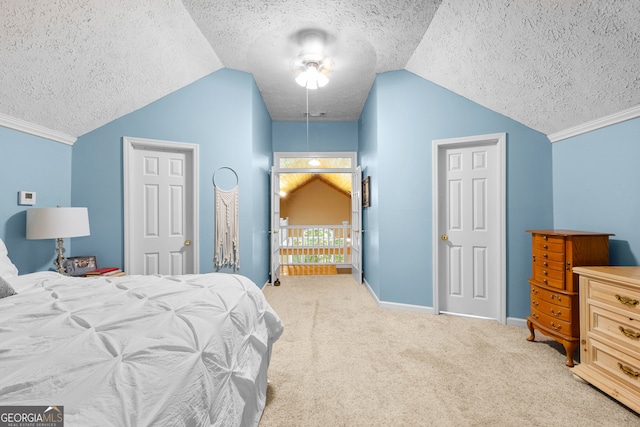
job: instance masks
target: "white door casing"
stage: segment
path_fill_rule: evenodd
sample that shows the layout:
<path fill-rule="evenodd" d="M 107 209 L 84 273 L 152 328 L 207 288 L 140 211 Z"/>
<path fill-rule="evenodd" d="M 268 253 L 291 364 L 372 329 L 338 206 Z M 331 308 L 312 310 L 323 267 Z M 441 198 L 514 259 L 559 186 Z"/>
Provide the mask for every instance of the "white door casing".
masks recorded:
<path fill-rule="evenodd" d="M 271 194 L 271 226 L 270 239 L 271 243 L 270 248 L 271 270 L 270 275 L 272 284 L 279 280 L 280 272 L 280 248 L 281 244 L 280 233 L 280 176 L 275 167 L 271 167 L 271 186 L 270 190 Z"/>
<path fill-rule="evenodd" d="M 357 282 L 361 284 L 363 279 L 362 262 L 362 174 L 362 167 L 358 165 L 353 173 L 351 203 L 352 207 L 351 222 L 351 264 L 352 275 Z"/>
<path fill-rule="evenodd" d="M 328 173 L 354 173 L 352 183 L 352 228 L 353 229 L 354 211 L 358 226 L 357 247 L 357 275 L 353 268 L 354 257 L 353 246 L 351 256 L 352 270 L 355 279 L 362 283 L 362 264 L 361 243 L 362 239 L 361 220 L 361 167 L 356 168 L 357 152 L 274 152 L 274 165 L 271 171 L 272 179 L 271 198 L 272 196 L 271 211 L 271 264 L 272 276 L 274 271 L 279 271 L 280 263 L 279 251 L 285 236 L 281 236 L 280 221 L 280 183 L 279 178 L 281 173 Z M 293 159 L 306 158 L 346 158 L 351 158 L 350 167 L 339 168 L 317 168 L 309 166 L 301 167 L 287 167 L 281 165 L 281 160 L 289 158 Z M 352 230 L 352 244 L 354 238 Z M 355 184 L 356 177 L 357 173 L 357 184 Z M 359 198 L 355 203 L 354 198 Z"/>
<path fill-rule="evenodd" d="M 129 274 L 190 274 L 199 272 L 198 170 L 198 145 L 128 137 L 124 137 L 123 142 L 125 271 Z"/>
<path fill-rule="evenodd" d="M 495 319 L 506 324 L 506 134 L 502 133 L 433 141 L 433 293 L 434 312 L 439 313 L 449 313 L 475 317 Z"/>

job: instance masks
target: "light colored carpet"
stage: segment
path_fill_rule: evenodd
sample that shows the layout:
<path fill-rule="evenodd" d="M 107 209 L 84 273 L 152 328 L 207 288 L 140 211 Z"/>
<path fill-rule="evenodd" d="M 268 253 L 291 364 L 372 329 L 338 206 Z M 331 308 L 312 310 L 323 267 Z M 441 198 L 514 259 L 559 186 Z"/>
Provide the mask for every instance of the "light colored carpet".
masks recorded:
<path fill-rule="evenodd" d="M 579 381 L 565 365 L 566 360 L 561 346 L 539 335 L 540 342 L 527 342 L 528 329 L 502 325 L 494 321 L 406 312 L 378 308 L 367 289 L 347 275 L 332 276 L 289 276 L 281 278 L 281 287 L 264 287 L 267 300 L 284 321 L 284 334 L 273 346 L 269 377 L 267 403 L 260 426 L 540 426 L 640 426 L 640 416 L 587 384 Z"/>

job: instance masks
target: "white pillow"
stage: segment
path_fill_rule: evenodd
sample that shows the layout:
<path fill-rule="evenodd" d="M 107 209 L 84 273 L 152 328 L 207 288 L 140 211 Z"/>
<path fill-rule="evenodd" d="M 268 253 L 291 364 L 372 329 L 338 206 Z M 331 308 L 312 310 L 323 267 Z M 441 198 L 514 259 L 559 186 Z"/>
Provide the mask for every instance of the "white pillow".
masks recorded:
<path fill-rule="evenodd" d="M 0 277 L 13 277 L 18 275 L 18 270 L 14 264 L 11 261 L 8 256 L 8 252 L 4 242 L 0 238 Z"/>
<path fill-rule="evenodd" d="M 1 277 L 0 278 L 0 299 L 10 296 L 15 295 L 16 293 L 14 289 L 12 287 L 6 280 Z"/>

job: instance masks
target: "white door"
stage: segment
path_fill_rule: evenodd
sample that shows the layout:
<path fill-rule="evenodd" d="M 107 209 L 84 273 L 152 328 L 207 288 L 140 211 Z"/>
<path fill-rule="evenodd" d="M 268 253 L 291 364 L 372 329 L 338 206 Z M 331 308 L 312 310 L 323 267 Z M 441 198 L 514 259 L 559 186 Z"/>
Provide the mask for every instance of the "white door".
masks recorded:
<path fill-rule="evenodd" d="M 272 206 L 271 213 L 271 230 L 270 234 L 271 244 L 270 250 L 271 256 L 271 284 L 279 284 L 280 268 L 280 195 L 280 183 L 279 174 L 272 166 L 271 173 L 271 202 Z"/>
<path fill-rule="evenodd" d="M 363 274 L 362 269 L 362 189 L 362 169 L 359 165 L 353 173 L 352 186 L 352 193 L 351 202 L 352 206 L 351 221 L 351 264 L 352 274 L 354 278 L 358 283 L 362 283 L 362 278 Z"/>
<path fill-rule="evenodd" d="M 434 215 L 435 261 L 434 302 L 439 312 L 494 319 L 505 322 L 505 264 L 504 241 L 505 237 L 504 164 L 504 147 L 507 137 L 503 134 L 434 141 Z"/>
<path fill-rule="evenodd" d="M 163 274 L 170 275 L 198 273 L 197 208 L 197 145 L 128 138 L 124 138 L 125 150 L 125 267 L 128 274 Z"/>

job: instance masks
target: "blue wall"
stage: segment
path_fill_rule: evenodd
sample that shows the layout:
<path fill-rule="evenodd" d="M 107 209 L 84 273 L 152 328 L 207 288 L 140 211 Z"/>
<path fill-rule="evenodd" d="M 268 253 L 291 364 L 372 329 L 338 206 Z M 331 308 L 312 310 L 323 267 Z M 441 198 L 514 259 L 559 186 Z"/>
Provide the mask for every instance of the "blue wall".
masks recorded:
<path fill-rule="evenodd" d="M 362 164 L 371 174 L 372 194 L 376 195 L 372 207 L 368 208 L 366 228 L 369 234 L 364 251 L 367 261 L 364 272 L 366 279 L 381 301 L 427 306 L 433 306 L 432 259 L 432 204 L 431 153 L 433 140 L 503 132 L 507 134 L 507 317 L 524 318 L 529 313 L 528 280 L 530 276 L 530 235 L 524 231 L 530 228 L 551 228 L 553 223 L 552 174 L 552 148 L 546 136 L 406 71 L 396 71 L 378 75 L 361 120 L 360 153 Z M 379 259 L 379 268 L 372 268 L 370 259 Z M 378 237 L 370 235 L 376 221 Z"/>
<path fill-rule="evenodd" d="M 0 236 L 7 246 L 10 257 L 21 273 L 52 269 L 56 245 L 54 240 L 26 240 L 26 210 L 32 206 L 18 206 L 18 192 L 22 190 L 36 192 L 36 208 L 62 206 L 70 206 L 71 196 L 71 168 L 72 150 L 71 146 L 5 128 L 0 126 L 0 220 Z M 66 238 L 64 245 L 67 257 L 74 255 L 71 240 Z M 86 239 L 86 237 L 71 239 L 74 242 Z"/>
<path fill-rule="evenodd" d="M 637 266 L 640 255 L 640 182 L 640 118 L 631 120 L 554 143 L 553 152 L 554 226 L 558 228 L 614 233 L 610 240 L 610 264 Z"/>
<path fill-rule="evenodd" d="M 99 265 L 123 266 L 123 212 L 122 139 L 125 136 L 200 144 L 200 156 L 200 272 L 214 271 L 214 194 L 212 176 L 221 167 L 231 167 L 239 177 L 240 267 L 239 271 L 261 285 L 267 280 L 269 251 L 265 250 L 268 230 L 269 205 L 267 188 L 268 172 L 271 162 L 271 120 L 251 74 L 224 69 L 207 76 L 143 108 L 107 124 L 79 138 L 73 149 L 72 201 L 75 206 L 88 206 L 92 231 L 90 238 L 78 243 L 74 250 L 97 255 Z"/>
<path fill-rule="evenodd" d="M 379 219 L 380 205 L 378 194 L 379 184 L 378 180 L 380 175 L 378 165 L 378 84 L 376 80 L 372 86 L 367 100 L 363 108 L 359 122 L 359 143 L 358 160 L 363 169 L 363 177 L 370 176 L 370 207 L 363 208 L 362 215 L 362 247 L 363 255 L 362 268 L 364 278 L 375 293 L 380 297 L 380 284 L 381 268 L 385 268 L 380 264 L 380 223 Z"/>
<path fill-rule="evenodd" d="M 358 122 L 310 122 L 309 151 L 357 151 L 365 176 L 371 176 L 372 207 L 363 209 L 364 276 L 381 301 L 433 306 L 431 211 L 431 140 L 501 132 L 507 132 L 507 316 L 524 319 L 529 311 L 527 280 L 530 275 L 530 238 L 526 228 L 566 228 L 616 233 L 611 242 L 611 263 L 615 265 L 638 265 L 640 230 L 636 217 L 640 209 L 640 170 L 635 163 L 640 156 L 640 118 L 551 144 L 543 135 L 408 72 L 398 71 L 378 75 Z M 79 138 L 73 147 L 0 127 L 0 218 L 4 219 L 0 233 L 21 273 L 51 268 L 55 242 L 25 240 L 25 207 L 16 204 L 19 190 L 37 191 L 37 207 L 64 206 L 89 206 L 92 236 L 65 241 L 68 256 L 96 254 L 101 264 L 123 266 L 122 173 L 122 136 L 129 136 L 200 144 L 201 271 L 213 271 L 213 190 L 210 176 L 221 166 L 230 166 L 240 174 L 241 272 L 260 284 L 265 282 L 268 272 L 269 169 L 273 151 L 306 151 L 306 122 L 272 122 L 250 74 L 222 69 L 139 110 L 114 121 Z"/>
<path fill-rule="evenodd" d="M 252 94 L 252 113 L 253 125 L 251 129 L 253 146 L 251 159 L 252 199 L 253 205 L 251 237 L 252 235 L 252 243 L 249 261 L 257 284 L 261 285 L 267 280 L 270 270 L 270 233 L 270 178 L 269 171 L 272 165 L 273 158 L 272 153 L 272 121 L 258 89 L 254 83 Z"/>
<path fill-rule="evenodd" d="M 272 129 L 273 152 L 338 152 L 343 151 L 358 152 L 358 127 L 357 122 L 353 121 L 327 122 L 309 122 L 309 140 L 307 149 L 307 142 L 306 121 L 282 121 L 278 122 L 273 122 Z"/>

